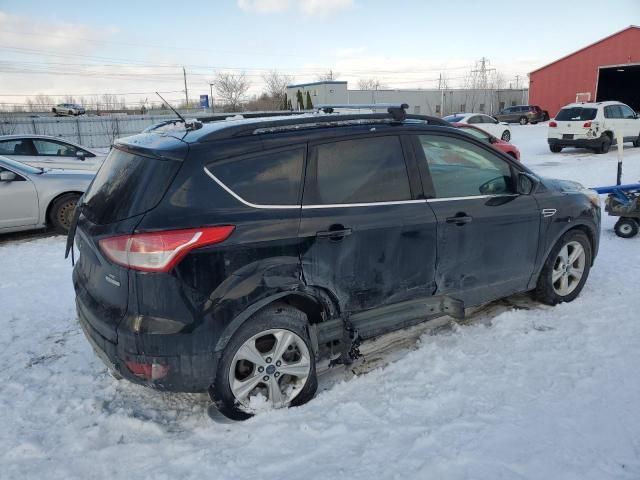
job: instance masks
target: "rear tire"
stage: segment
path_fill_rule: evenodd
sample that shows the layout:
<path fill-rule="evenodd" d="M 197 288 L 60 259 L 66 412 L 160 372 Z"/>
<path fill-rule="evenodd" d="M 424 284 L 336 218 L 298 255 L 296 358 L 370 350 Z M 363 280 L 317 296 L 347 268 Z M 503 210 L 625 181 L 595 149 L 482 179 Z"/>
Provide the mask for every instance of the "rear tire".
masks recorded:
<path fill-rule="evenodd" d="M 612 142 L 612 140 L 609 134 L 605 133 L 604 135 L 603 133 L 603 138 L 602 142 L 600 146 L 596 151 L 596 153 L 603 154 L 605 154 L 609 152 Z"/>
<path fill-rule="evenodd" d="M 77 202 L 80 197 L 80 195 L 73 193 L 63 195 L 56 199 L 54 201 L 49 210 L 49 223 L 56 232 L 66 234 L 68 232 L 72 222 Z"/>
<path fill-rule="evenodd" d="M 615 223 L 614 230 L 616 235 L 622 238 L 631 238 L 637 235 L 640 229 L 638 222 L 634 218 L 622 217 Z"/>
<path fill-rule="evenodd" d="M 548 121 L 550 119 L 549 115 L 547 111 L 543 111 L 543 120 L 541 121 Z"/>
<path fill-rule="evenodd" d="M 553 153 L 559 153 L 562 151 L 563 147 L 558 145 L 549 145 L 550 151 Z"/>
<path fill-rule="evenodd" d="M 633 146 L 637 148 L 640 147 L 640 133 L 636 139 L 635 141 L 634 139 Z"/>
<path fill-rule="evenodd" d="M 588 277 L 592 260 L 592 248 L 591 243 L 586 234 L 580 230 L 572 229 L 563 235 L 552 249 L 541 271 L 534 293 L 534 298 L 542 303 L 549 305 L 573 301 L 580 293 Z M 583 256 L 571 261 L 573 253 L 579 252 L 578 246 L 581 247 Z M 580 278 L 575 278 L 580 270 Z M 566 289 L 563 288 L 563 282 L 565 282 Z"/>
<path fill-rule="evenodd" d="M 528 122 L 528 118 L 523 116 L 524 117 L 520 117 L 519 122 L 520 125 L 526 125 Z"/>
<path fill-rule="evenodd" d="M 234 420 L 246 420 L 255 414 L 241 403 L 242 398 L 237 398 L 230 383 L 249 381 L 256 377 L 255 387 L 245 393 L 245 404 L 252 397 L 251 393 L 261 389 L 267 389 L 266 402 L 272 401 L 268 384 L 280 375 L 276 383 L 292 378 L 285 373 L 279 373 L 275 367 L 286 368 L 288 360 L 283 359 L 281 363 L 277 358 L 270 358 L 269 355 L 277 356 L 277 339 L 271 332 L 281 332 L 294 338 L 295 346 L 299 340 L 304 343 L 301 349 L 308 353 L 309 367 L 304 384 L 293 386 L 292 400 L 285 401 L 289 386 L 285 386 L 283 401 L 279 406 L 285 407 L 302 405 L 312 399 L 317 389 L 315 358 L 309 334 L 307 317 L 303 312 L 285 304 L 278 303 L 268 306 L 255 314 L 236 331 L 223 351 L 218 366 L 214 383 L 209 389 L 210 398 L 222 414 Z M 265 359 L 265 365 L 257 365 L 262 361 L 239 360 L 237 356 L 242 348 L 248 345 L 252 345 L 254 351 Z M 267 348 L 273 349 L 266 353 L 258 349 L 258 342 L 266 337 L 274 337 L 275 343 Z M 238 368 L 250 369 L 249 373 L 241 372 Z M 230 378 L 238 372 L 242 373 L 240 377 Z M 269 378 L 268 382 L 260 381 L 265 378 Z M 268 372 L 271 368 L 275 372 Z M 264 332 L 264 337 L 259 336 Z"/>

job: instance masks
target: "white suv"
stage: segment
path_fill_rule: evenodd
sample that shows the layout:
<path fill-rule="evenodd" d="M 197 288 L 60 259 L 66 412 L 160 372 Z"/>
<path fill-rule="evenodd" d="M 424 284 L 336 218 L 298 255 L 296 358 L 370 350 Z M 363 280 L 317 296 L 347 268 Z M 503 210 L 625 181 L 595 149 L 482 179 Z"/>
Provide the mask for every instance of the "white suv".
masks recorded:
<path fill-rule="evenodd" d="M 640 121 L 637 114 L 628 105 L 615 101 L 606 101 L 593 103 L 573 103 L 562 108 L 553 120 L 549 122 L 548 137 L 548 142 L 551 152 L 558 153 L 566 146 L 589 148 L 593 149 L 598 153 L 606 153 L 619 135 L 623 137 L 623 142 L 632 142 L 635 147 L 640 146 Z"/>

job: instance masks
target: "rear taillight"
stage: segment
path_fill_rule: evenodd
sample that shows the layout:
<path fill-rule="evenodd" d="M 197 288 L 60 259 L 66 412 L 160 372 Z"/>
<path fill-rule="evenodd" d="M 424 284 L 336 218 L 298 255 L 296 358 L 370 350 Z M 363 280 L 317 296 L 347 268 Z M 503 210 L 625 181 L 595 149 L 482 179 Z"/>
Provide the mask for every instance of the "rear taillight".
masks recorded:
<path fill-rule="evenodd" d="M 557 127 L 557 123 L 554 121 L 550 121 L 548 125 L 551 128 L 555 128 Z"/>
<path fill-rule="evenodd" d="M 234 230 L 234 226 L 217 226 L 213 227 L 141 233 L 114 237 L 103 239 L 98 242 L 101 249 L 108 259 L 119 265 L 136 270 L 150 272 L 168 272 L 190 251 L 197 248 L 222 242 L 227 239 Z"/>
<path fill-rule="evenodd" d="M 584 129 L 585 128 L 591 128 L 592 124 L 592 122 L 590 121 L 588 121 L 583 124 Z"/>

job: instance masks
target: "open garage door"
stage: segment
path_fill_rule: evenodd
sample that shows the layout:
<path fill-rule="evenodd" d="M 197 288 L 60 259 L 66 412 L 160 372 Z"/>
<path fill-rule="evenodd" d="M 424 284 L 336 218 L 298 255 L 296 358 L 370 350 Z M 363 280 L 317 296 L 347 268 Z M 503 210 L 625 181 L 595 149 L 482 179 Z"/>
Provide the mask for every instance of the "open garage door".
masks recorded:
<path fill-rule="evenodd" d="M 596 101 L 616 100 L 628 105 L 636 111 L 640 111 L 640 64 L 633 64 L 629 65 L 624 65 L 608 67 L 599 67 L 599 73 Z"/>

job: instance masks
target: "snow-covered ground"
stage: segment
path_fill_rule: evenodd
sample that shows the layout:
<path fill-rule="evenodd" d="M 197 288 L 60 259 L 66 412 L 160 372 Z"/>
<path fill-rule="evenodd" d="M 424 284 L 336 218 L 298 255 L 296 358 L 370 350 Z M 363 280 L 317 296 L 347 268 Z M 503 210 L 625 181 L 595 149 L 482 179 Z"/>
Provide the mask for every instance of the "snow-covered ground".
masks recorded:
<path fill-rule="evenodd" d="M 111 378 L 92 351 L 76 323 L 70 263 L 63 259 L 64 239 L 58 236 L 0 239 L 0 478 L 85 479 L 89 478 L 220 479 L 304 478 L 395 479 L 640 479 L 640 294 L 640 237 L 624 241 L 612 233 L 613 220 L 605 216 L 600 255 L 583 292 L 575 302 L 550 309 L 518 296 L 482 309 L 462 325 L 437 330 L 413 329 L 410 336 L 419 336 L 417 343 L 393 337 L 395 347 L 368 356 L 358 375 L 334 370 L 323 376 L 319 396 L 303 407 L 263 413 L 244 423 L 225 423 L 208 418 L 206 396 L 163 394 Z M 600 155 L 574 150 L 552 155 L 545 144 L 546 126 L 513 126 L 513 142 L 521 148 L 523 162 L 542 175 L 577 180 L 589 186 L 615 183 L 616 152 Z M 640 181 L 640 149 L 625 148 L 624 182 Z"/>

